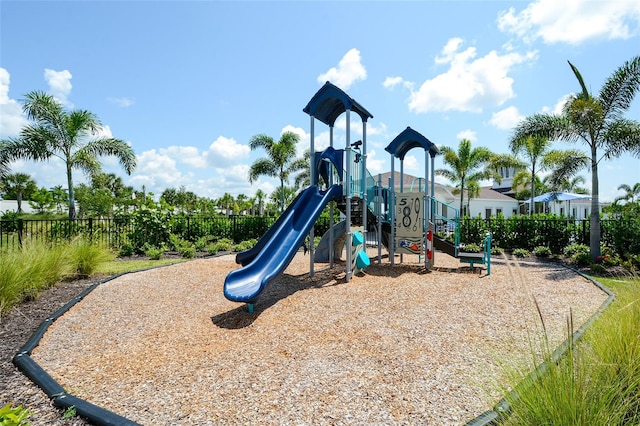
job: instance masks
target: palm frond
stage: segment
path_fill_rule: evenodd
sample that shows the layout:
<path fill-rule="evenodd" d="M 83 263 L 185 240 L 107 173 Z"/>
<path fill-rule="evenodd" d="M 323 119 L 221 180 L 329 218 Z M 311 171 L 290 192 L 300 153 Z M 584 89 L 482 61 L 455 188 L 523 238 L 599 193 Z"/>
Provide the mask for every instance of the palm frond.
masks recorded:
<path fill-rule="evenodd" d="M 90 141 L 82 148 L 82 150 L 94 156 L 105 155 L 115 156 L 127 174 L 131 174 L 135 170 L 137 163 L 136 157 L 134 151 L 128 143 L 122 140 L 114 138 L 98 138 Z"/>
<path fill-rule="evenodd" d="M 605 159 L 617 158 L 624 153 L 630 153 L 632 156 L 640 158 L 640 122 L 626 119 L 619 119 L 614 122 L 609 124 L 602 135 L 603 144 L 606 145 L 606 152 L 603 154 Z"/>
<path fill-rule="evenodd" d="M 591 98 L 590 97 L 590 95 L 582 76 L 578 69 L 569 61 L 568 62 L 581 87 L 582 91 L 581 96 L 585 99 Z"/>
<path fill-rule="evenodd" d="M 249 170 L 249 182 L 252 183 L 256 181 L 260 176 L 264 175 L 272 177 L 278 177 L 279 168 L 277 166 L 272 160 L 266 158 L 262 158 L 255 161 L 251 166 Z"/>
<path fill-rule="evenodd" d="M 622 116 L 622 114 L 628 110 L 633 99 L 640 88 L 640 56 L 637 56 L 626 62 L 611 75 L 604 83 L 599 95 L 599 99 L 605 110 L 605 117 L 609 120 L 616 120 Z"/>

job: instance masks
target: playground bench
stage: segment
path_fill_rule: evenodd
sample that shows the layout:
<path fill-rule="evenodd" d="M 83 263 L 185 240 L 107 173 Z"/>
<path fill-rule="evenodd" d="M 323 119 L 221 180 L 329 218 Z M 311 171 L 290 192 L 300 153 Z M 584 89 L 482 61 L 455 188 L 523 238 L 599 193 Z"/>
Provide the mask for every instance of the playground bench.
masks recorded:
<path fill-rule="evenodd" d="M 491 245 L 491 236 L 488 232 L 483 242 L 483 251 L 480 253 L 458 252 L 458 258 L 461 263 L 469 263 L 472 270 L 475 264 L 486 265 L 487 267 L 487 275 L 490 275 Z"/>

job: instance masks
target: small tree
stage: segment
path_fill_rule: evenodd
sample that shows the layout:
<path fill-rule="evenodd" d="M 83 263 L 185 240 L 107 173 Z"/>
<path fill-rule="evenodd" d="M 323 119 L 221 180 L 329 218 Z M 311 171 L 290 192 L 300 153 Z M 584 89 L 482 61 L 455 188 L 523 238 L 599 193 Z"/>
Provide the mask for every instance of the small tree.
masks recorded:
<path fill-rule="evenodd" d="M 8 175 L 0 181 L 0 187 L 5 195 L 5 198 L 15 199 L 17 203 L 17 212 L 22 214 L 22 202 L 25 198 L 29 199 L 38 189 L 35 181 L 28 174 L 22 173 L 17 173 Z"/>
<path fill-rule="evenodd" d="M 451 168 L 449 169 L 437 169 L 435 173 L 448 179 L 457 187 L 460 192 L 460 212 L 463 212 L 465 190 L 470 182 L 493 178 L 499 180 L 500 176 L 492 168 L 494 167 L 492 160 L 495 156 L 489 149 L 482 147 L 477 147 L 472 149 L 470 140 L 466 139 L 462 139 L 459 144 L 458 150 L 456 151 L 449 147 L 443 146 L 440 151 L 444 154 L 443 162 Z"/>
<path fill-rule="evenodd" d="M 95 114 L 85 110 L 66 111 L 60 103 L 52 96 L 40 91 L 34 91 L 27 94 L 23 102 L 23 110 L 33 123 L 23 127 L 18 138 L 12 138 L 0 141 L 0 159 L 5 162 L 21 159 L 27 159 L 37 161 L 46 161 L 53 157 L 61 158 L 65 165 L 69 198 L 69 219 L 76 220 L 76 214 L 73 177 L 73 170 L 78 168 L 90 174 L 97 173 L 101 167 L 97 156 L 106 155 L 116 156 L 128 175 L 136 168 L 136 159 L 132 148 L 124 141 L 110 137 L 97 136 L 103 127 Z"/>

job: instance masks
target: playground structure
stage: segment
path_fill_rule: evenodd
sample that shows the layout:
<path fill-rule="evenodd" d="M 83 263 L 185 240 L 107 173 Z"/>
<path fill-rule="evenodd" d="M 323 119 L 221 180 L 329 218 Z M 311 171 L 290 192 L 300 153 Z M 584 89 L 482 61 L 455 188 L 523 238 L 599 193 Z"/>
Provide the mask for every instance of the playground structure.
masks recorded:
<path fill-rule="evenodd" d="M 375 240 L 378 248 L 377 261 L 382 262 L 382 246 L 387 248 L 391 265 L 395 264 L 396 253 L 403 262 L 403 254 L 415 255 L 424 260 L 425 269 L 433 268 L 435 258 L 435 249 L 439 249 L 469 264 L 473 268 L 475 264 L 490 264 L 490 236 L 485 241 L 485 254 L 459 253 L 459 215 L 457 209 L 434 198 L 434 159 L 439 153 L 437 146 L 417 131 L 408 127 L 392 140 L 385 150 L 391 155 L 391 177 L 385 187 L 380 175 L 376 179 L 367 171 L 367 121 L 374 116 L 336 85 L 326 82 L 302 110 L 310 116 L 310 186 L 302 191 L 252 249 L 237 254 L 235 261 L 243 267 L 228 274 L 224 283 L 224 295 L 228 300 L 247 303 L 249 311 L 253 312 L 254 303 L 267 285 L 283 273 L 308 235 L 310 258 L 309 275 L 314 276 L 314 262 L 329 262 L 331 269 L 342 252 L 342 247 L 346 245 L 346 282 L 370 264 L 365 242 Z M 404 160 L 407 153 L 414 148 L 424 149 L 425 178 L 419 178 L 418 187 L 404 188 Z M 314 224 L 327 204 L 329 208 L 329 230 L 321 238 L 317 251 L 314 242 Z M 315 152 L 315 124 L 317 120 L 329 126 L 329 146 L 321 152 Z M 334 131 L 336 120 L 344 114 L 346 124 L 344 149 L 334 149 Z M 352 142 L 351 133 L 351 113 L 357 114 L 362 122 L 362 139 Z M 454 239 L 453 244 L 436 235 L 436 223 L 453 231 Z M 395 184 L 395 159 L 400 159 L 400 185 Z M 336 207 L 345 216 L 343 220 L 334 225 L 333 220 Z M 375 234 L 375 239 L 367 238 L 367 234 Z"/>

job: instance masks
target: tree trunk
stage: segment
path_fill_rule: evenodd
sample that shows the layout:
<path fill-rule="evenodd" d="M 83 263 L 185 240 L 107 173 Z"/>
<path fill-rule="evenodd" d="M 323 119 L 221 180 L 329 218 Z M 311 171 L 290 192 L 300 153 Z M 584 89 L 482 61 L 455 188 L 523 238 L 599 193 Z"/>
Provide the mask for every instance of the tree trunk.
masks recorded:
<path fill-rule="evenodd" d="M 69 205 L 69 220 L 76 221 L 76 214 L 75 201 L 73 184 L 72 173 L 72 167 L 70 162 L 67 162 L 67 179 L 68 183 Z"/>
<path fill-rule="evenodd" d="M 595 144 L 593 142 L 591 150 L 591 164 L 592 186 L 590 222 L 590 253 L 593 261 L 597 260 L 601 253 L 600 248 L 601 232 L 600 228 L 599 201 L 598 165 L 597 160 L 597 154 Z"/>
<path fill-rule="evenodd" d="M 530 209 L 529 214 L 530 216 L 534 214 L 535 207 L 535 203 L 533 199 L 535 196 L 535 164 L 532 164 L 531 186 L 531 194 Z"/>
<path fill-rule="evenodd" d="M 461 189 L 460 200 L 460 206 L 459 215 L 462 217 L 464 217 L 463 213 L 464 199 L 464 186 L 465 182 L 463 177 L 461 180 L 460 191 Z M 467 212 L 469 216 L 470 216 L 470 212 Z"/>
<path fill-rule="evenodd" d="M 18 191 L 16 195 L 17 207 L 17 213 L 22 213 L 22 192 Z"/>

